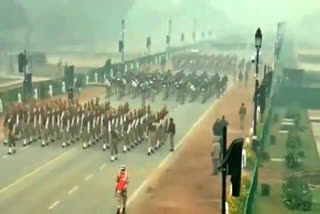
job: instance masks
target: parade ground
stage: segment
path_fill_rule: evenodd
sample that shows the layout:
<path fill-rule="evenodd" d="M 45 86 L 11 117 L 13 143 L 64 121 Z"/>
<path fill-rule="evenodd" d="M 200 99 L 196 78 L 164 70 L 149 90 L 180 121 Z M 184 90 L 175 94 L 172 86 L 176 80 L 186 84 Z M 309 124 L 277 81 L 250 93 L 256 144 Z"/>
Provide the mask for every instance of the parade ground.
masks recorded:
<path fill-rule="evenodd" d="M 162 162 L 157 173 L 150 177 L 140 188 L 140 195 L 137 199 L 129 208 L 129 213 L 138 214 L 146 214 L 150 213 L 157 214 L 192 214 L 196 213 L 209 214 L 215 213 L 217 214 L 221 212 L 221 176 L 213 176 L 210 154 L 212 150 L 212 125 L 217 118 L 221 118 L 224 115 L 229 124 L 228 128 L 227 139 L 228 145 L 235 139 L 241 137 L 246 138 L 251 124 L 253 113 L 252 99 L 253 93 L 253 83 L 247 88 L 236 83 L 229 90 L 221 99 L 215 101 L 206 111 L 200 119 L 180 142 L 181 145 L 175 154 L 169 156 Z M 240 130 L 240 122 L 238 113 L 241 102 L 244 102 L 247 109 L 248 116 L 247 116 L 244 129 Z"/>
<path fill-rule="evenodd" d="M 84 151 L 81 144 L 72 145 L 68 148 L 62 149 L 60 143 L 54 143 L 45 148 L 41 147 L 40 143 L 36 143 L 26 147 L 22 147 L 21 142 L 18 146 L 17 154 L 13 156 L 6 155 L 7 148 L 2 146 L 0 148 L 1 157 L 0 162 L 0 167 L 4 173 L 0 174 L 0 207 L 1 213 L 11 214 L 24 213 L 86 213 L 90 212 L 97 213 L 115 213 L 116 202 L 114 197 L 115 185 L 115 176 L 121 164 L 126 164 L 128 170 L 130 174 L 129 203 L 135 198 L 133 194 L 150 175 L 154 173 L 164 160 L 168 160 L 169 149 L 168 145 L 163 146 L 159 151 L 150 157 L 147 156 L 147 143 L 143 143 L 129 153 L 119 156 L 119 160 L 113 163 L 110 162 L 110 155 L 108 151 L 103 152 L 101 143 Z M 176 144 L 177 148 L 185 142 L 185 136 L 190 134 L 190 130 L 195 126 L 210 106 L 214 105 L 214 98 L 205 104 L 195 103 L 187 103 L 182 106 L 175 102 L 174 98 L 166 102 L 160 101 L 161 97 L 157 97 L 157 101 L 151 105 L 154 110 L 159 109 L 166 104 L 171 116 L 175 119 L 177 126 Z M 131 107 L 140 106 L 142 100 L 138 99 L 133 100 L 129 99 L 129 103 Z M 111 103 L 116 105 L 119 103 L 111 98 Z M 17 201 L 19 201 L 19 206 L 15 206 Z M 100 99 L 103 101 L 103 94 Z M 175 156 L 174 152 L 171 156 Z"/>
<path fill-rule="evenodd" d="M 0 210 L 5 214 L 28 213 L 115 213 L 116 201 L 114 197 L 115 176 L 121 164 L 126 164 L 130 177 L 128 208 L 129 213 L 148 213 L 152 212 L 161 213 L 210 213 L 214 210 L 218 211 L 220 206 L 220 176 L 212 176 L 210 156 L 212 141 L 211 127 L 216 118 L 225 115 L 230 124 L 228 143 L 235 137 L 245 136 L 246 131 L 240 132 L 237 114 L 241 102 L 245 102 L 250 113 L 251 88 L 239 88 L 236 84 L 231 86 L 226 95 L 219 99 L 212 99 L 205 104 L 195 103 L 187 103 L 182 106 L 175 102 L 174 97 L 164 103 L 159 96 L 156 102 L 151 104 L 153 109 L 159 109 L 166 104 L 171 116 L 175 119 L 177 127 L 176 144 L 176 151 L 169 154 L 169 145 L 167 144 L 151 157 L 147 156 L 147 143 L 143 143 L 129 153 L 120 154 L 118 161 L 111 163 L 109 159 L 109 151 L 103 152 L 101 143 L 84 151 L 79 143 L 63 149 L 60 142 L 56 142 L 43 149 L 39 142 L 26 147 L 18 146 L 17 155 L 11 156 L 6 155 L 7 148 L 2 146 L 0 151 L 3 155 L 0 160 L 0 168 L 6 173 L 1 173 L 0 180 Z M 88 88 L 79 99 L 84 100 L 91 98 L 90 93 L 94 96 L 100 96 L 103 101 L 103 90 L 99 88 Z M 129 99 L 130 107 L 140 106 L 141 99 Z M 111 102 L 116 106 L 122 102 L 112 98 Z M 19 200 L 19 206 L 15 205 Z M 250 126 L 247 122 L 246 127 Z"/>
<path fill-rule="evenodd" d="M 248 88 L 238 84 L 230 76 L 229 87 L 225 95 L 219 98 L 213 97 L 204 104 L 199 101 L 191 103 L 187 102 L 183 105 L 176 102 L 176 97 L 171 97 L 166 101 L 162 101 L 162 95 L 157 96 L 155 102 L 146 101 L 151 105 L 153 111 L 158 111 L 166 104 L 170 117 L 174 118 L 177 128 L 175 139 L 175 151 L 171 154 L 168 143 L 160 148 L 155 154 L 148 156 L 147 151 L 149 143 L 145 142 L 124 155 L 120 153 L 118 161 L 110 162 L 110 150 L 103 152 L 101 142 L 90 148 L 83 150 L 80 142 L 65 148 L 61 148 L 61 142 L 55 142 L 44 148 L 41 147 L 40 141 L 24 147 L 18 142 L 17 154 L 11 156 L 7 154 L 7 147 L 0 146 L 0 167 L 4 173 L 0 174 L 0 212 L 7 214 L 30 213 L 34 214 L 57 213 L 61 214 L 76 213 L 115 213 L 117 203 L 115 197 L 115 177 L 121 164 L 125 164 L 129 174 L 130 183 L 128 191 L 128 213 L 205 213 L 220 212 L 220 176 L 212 176 L 212 168 L 210 156 L 212 145 L 212 126 L 217 117 L 225 116 L 229 123 L 228 138 L 228 144 L 236 137 L 245 137 L 251 121 L 253 87 L 250 83 Z M 103 87 L 87 87 L 81 92 L 79 98 L 82 103 L 99 96 L 101 102 L 105 101 L 105 92 Z M 114 97 L 109 98 L 111 105 L 116 107 L 128 100 L 130 108 L 141 107 L 141 97 L 134 99 L 125 96 L 121 102 Z M 240 130 L 238 118 L 238 109 L 243 101 L 248 108 L 248 116 L 245 130 Z M 53 99 L 66 98 L 64 94 Z"/>

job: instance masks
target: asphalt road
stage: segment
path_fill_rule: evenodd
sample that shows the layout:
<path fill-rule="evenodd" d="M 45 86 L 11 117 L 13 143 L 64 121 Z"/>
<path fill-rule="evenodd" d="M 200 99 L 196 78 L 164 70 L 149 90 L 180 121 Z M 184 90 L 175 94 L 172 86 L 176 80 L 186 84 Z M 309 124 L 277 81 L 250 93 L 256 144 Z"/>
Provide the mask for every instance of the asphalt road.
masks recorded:
<path fill-rule="evenodd" d="M 67 148 L 63 149 L 60 142 L 54 143 L 42 149 L 39 142 L 23 148 L 19 143 L 17 154 L 12 156 L 6 155 L 7 147 L 0 146 L 0 214 L 41 214 L 52 213 L 67 214 L 74 213 L 78 214 L 97 213 L 111 214 L 115 213 L 116 203 L 114 196 L 115 180 L 115 176 L 121 164 L 126 164 L 129 174 L 130 179 L 129 192 L 129 204 L 134 198 L 137 191 L 146 178 L 156 170 L 167 159 L 169 152 L 169 144 L 164 146 L 152 156 L 147 156 L 147 149 L 148 143 L 144 142 L 129 153 L 119 155 L 119 160 L 115 162 L 110 162 L 110 158 L 109 151 L 103 152 L 101 143 L 86 150 L 82 150 L 82 144 L 78 143 Z M 205 112 L 209 106 L 211 106 L 215 99 L 211 98 L 206 104 L 196 103 L 187 103 L 183 105 L 179 105 L 173 98 L 166 102 L 162 101 L 162 94 L 156 98 L 156 103 L 151 103 L 152 109 L 159 110 L 165 103 L 171 115 L 169 116 L 174 118 L 177 126 L 176 145 L 180 141 Z M 130 106 L 141 106 L 141 100 L 137 99 L 133 100 L 129 99 Z M 111 103 L 117 105 L 118 103 L 113 97 Z"/>

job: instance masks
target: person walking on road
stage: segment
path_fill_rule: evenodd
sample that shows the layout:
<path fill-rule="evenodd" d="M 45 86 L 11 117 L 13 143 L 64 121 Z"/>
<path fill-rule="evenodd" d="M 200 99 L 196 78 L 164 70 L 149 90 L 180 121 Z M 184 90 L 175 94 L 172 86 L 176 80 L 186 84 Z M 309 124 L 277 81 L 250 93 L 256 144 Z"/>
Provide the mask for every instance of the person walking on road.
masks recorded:
<path fill-rule="evenodd" d="M 219 138 L 217 137 L 215 137 L 213 143 L 213 149 L 211 155 L 212 162 L 213 166 L 213 170 L 212 174 L 215 175 L 219 174 L 218 173 L 218 169 L 220 161 L 218 160 L 220 159 L 221 147 L 219 140 Z"/>
<path fill-rule="evenodd" d="M 245 129 L 244 128 L 245 116 L 246 118 L 247 111 L 245 106 L 244 103 L 242 103 L 240 109 L 239 109 L 240 125 L 241 130 Z"/>
<path fill-rule="evenodd" d="M 169 135 L 170 147 L 170 151 L 173 152 L 174 150 L 174 138 L 176 129 L 175 124 L 172 117 L 171 119 L 170 117 L 170 120 L 167 132 Z"/>
<path fill-rule="evenodd" d="M 221 138 L 219 137 L 221 137 L 220 128 L 220 120 L 218 117 L 217 119 L 213 125 L 212 130 L 214 138 L 215 137 Z"/>
<path fill-rule="evenodd" d="M 127 173 L 125 165 L 122 165 L 119 172 L 117 173 L 116 180 L 117 183 L 115 192 L 115 196 L 118 202 L 117 210 L 116 214 L 125 214 L 127 199 L 127 189 L 129 182 L 128 173 Z"/>

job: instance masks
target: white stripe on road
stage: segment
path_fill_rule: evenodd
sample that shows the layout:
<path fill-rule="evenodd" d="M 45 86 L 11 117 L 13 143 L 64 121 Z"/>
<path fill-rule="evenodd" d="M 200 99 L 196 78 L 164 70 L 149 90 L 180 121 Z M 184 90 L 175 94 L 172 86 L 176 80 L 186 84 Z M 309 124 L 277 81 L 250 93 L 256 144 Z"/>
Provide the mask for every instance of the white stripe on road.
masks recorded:
<path fill-rule="evenodd" d="M 172 155 L 172 153 L 169 153 L 166 157 L 160 164 L 158 167 L 159 168 L 161 168 L 169 159 Z"/>
<path fill-rule="evenodd" d="M 52 209 L 60 203 L 60 201 L 57 201 L 55 202 L 47 209 L 51 210 Z"/>
<path fill-rule="evenodd" d="M 78 186 L 76 186 L 72 188 L 68 193 L 70 195 L 80 187 Z"/>
<path fill-rule="evenodd" d="M 6 155 L 5 155 L 1 158 L 5 159 L 10 156 Z"/>
<path fill-rule="evenodd" d="M 102 164 L 104 165 L 100 166 L 100 170 L 103 170 L 103 167 L 104 169 L 107 164 Z"/>
<path fill-rule="evenodd" d="M 271 161 L 276 162 L 283 162 L 286 160 L 282 158 L 272 158 Z"/>
<path fill-rule="evenodd" d="M 30 177 L 39 171 L 52 164 L 58 160 L 64 155 L 71 152 L 72 151 L 78 147 L 74 147 L 73 149 L 67 150 L 55 158 L 38 168 L 29 173 L 22 177 L 18 179 L 12 183 L 7 186 L 0 189 L 0 193 L 2 193 L 6 191 L 16 185 L 20 183 L 29 177 Z"/>
<path fill-rule="evenodd" d="M 200 118 L 184 136 L 179 142 L 176 146 L 175 149 L 177 149 L 184 143 L 186 138 L 190 135 L 193 129 L 194 128 L 208 115 L 214 106 L 215 106 L 219 99 L 216 99 L 214 102 Z M 143 181 L 143 182 L 134 192 L 129 198 L 127 202 L 127 206 L 129 206 L 132 202 L 138 195 L 140 192 L 144 187 L 146 185 L 151 181 L 155 173 L 150 173 L 152 174 Z M 169 153 L 161 162 L 158 168 L 163 167 L 168 160 L 172 157 L 172 153 Z"/>
<path fill-rule="evenodd" d="M 86 176 L 84 180 L 88 181 L 89 180 L 95 175 L 93 174 L 88 175 L 87 178 Z"/>

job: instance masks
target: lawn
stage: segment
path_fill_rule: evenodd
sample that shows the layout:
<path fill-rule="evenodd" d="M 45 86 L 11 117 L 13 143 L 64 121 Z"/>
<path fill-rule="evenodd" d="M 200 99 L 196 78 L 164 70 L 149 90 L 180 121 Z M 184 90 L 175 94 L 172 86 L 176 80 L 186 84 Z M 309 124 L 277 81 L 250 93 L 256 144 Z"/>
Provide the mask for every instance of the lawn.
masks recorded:
<path fill-rule="evenodd" d="M 283 205 L 281 196 L 282 192 L 281 188 L 281 184 L 274 184 L 270 185 L 271 189 L 269 197 L 265 197 L 261 196 L 261 192 L 260 188 L 258 188 L 253 207 L 253 213 L 256 214 L 300 214 L 304 213 L 311 214 L 319 214 L 320 212 L 320 203 L 314 204 L 313 203 L 312 211 L 308 212 L 294 210 L 290 210 L 288 209 Z M 313 191 L 313 197 L 315 201 L 319 201 L 320 199 L 320 189 L 318 189 Z"/>
<path fill-rule="evenodd" d="M 282 192 L 281 187 L 283 179 L 294 171 L 288 169 L 285 165 L 285 162 L 280 160 L 276 161 L 272 161 L 264 162 L 259 170 L 259 185 L 255 199 L 253 210 L 253 214 L 289 214 L 306 213 L 302 211 L 292 211 L 288 209 L 283 205 L 281 196 Z M 316 147 L 316 144 L 314 140 L 311 127 L 309 123 L 306 110 L 302 109 L 300 115 L 301 123 L 304 128 L 300 133 L 302 141 L 302 148 L 305 154 L 304 165 L 299 170 L 320 170 L 320 162 Z M 286 108 L 275 108 L 274 111 L 278 116 L 278 120 L 273 122 L 272 127 L 265 140 L 265 149 L 270 155 L 271 159 L 283 159 L 286 154 L 286 141 L 288 134 L 282 133 L 278 133 L 278 131 L 281 126 L 282 119 L 286 116 Z M 311 214 L 320 213 L 320 187 L 312 190 L 314 203 L 311 212 L 306 212 Z M 270 184 L 270 195 L 266 197 L 261 196 L 260 184 Z M 275 136 L 276 140 L 275 144 L 270 144 L 271 135 Z"/>

